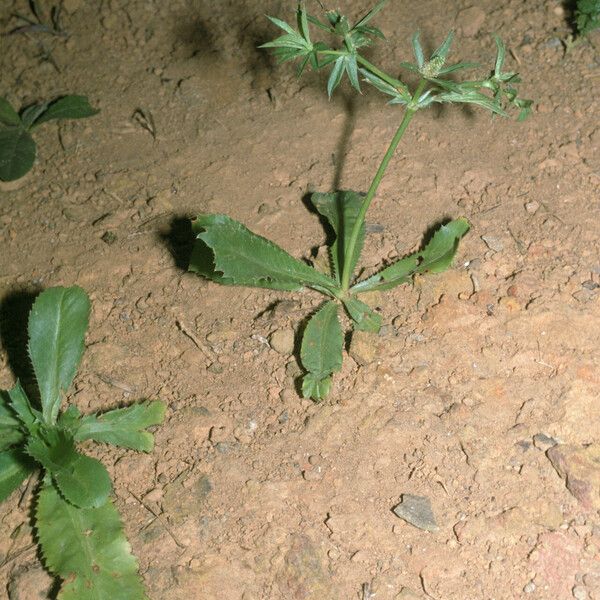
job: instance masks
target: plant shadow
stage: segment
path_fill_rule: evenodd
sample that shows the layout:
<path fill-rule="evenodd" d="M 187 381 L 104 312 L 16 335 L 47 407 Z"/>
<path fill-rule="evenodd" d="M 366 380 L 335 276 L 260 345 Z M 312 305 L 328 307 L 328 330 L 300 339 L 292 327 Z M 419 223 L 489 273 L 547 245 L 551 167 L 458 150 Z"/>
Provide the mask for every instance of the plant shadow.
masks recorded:
<path fill-rule="evenodd" d="M 176 215 L 170 220 L 168 230 L 158 231 L 157 236 L 159 240 L 164 244 L 172 255 L 175 266 L 182 271 L 187 271 L 194 244 L 195 237 L 192 230 L 191 221 L 189 217 L 181 215 Z"/>
<path fill-rule="evenodd" d="M 28 340 L 28 317 L 37 295 L 41 292 L 41 288 L 27 288 L 11 292 L 0 301 L 0 341 L 7 354 L 8 364 L 15 376 L 21 383 L 29 397 L 39 404 L 39 391 L 36 384 L 32 364 L 28 352 L 27 344 Z"/>

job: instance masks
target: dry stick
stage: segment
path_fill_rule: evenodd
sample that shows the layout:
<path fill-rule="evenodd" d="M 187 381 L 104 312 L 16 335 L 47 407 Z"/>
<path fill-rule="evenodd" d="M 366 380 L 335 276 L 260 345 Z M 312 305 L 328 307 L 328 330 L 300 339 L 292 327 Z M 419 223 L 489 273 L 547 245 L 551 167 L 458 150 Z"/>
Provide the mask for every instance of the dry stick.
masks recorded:
<path fill-rule="evenodd" d="M 164 520 L 160 514 L 155 511 L 149 506 L 140 498 L 135 494 L 128 488 L 126 489 L 134 499 L 144 508 L 158 520 L 173 540 L 178 547 L 184 549 L 188 547 L 181 543 L 173 533 Z"/>
<path fill-rule="evenodd" d="M 192 341 L 195 345 L 210 361 L 214 361 L 216 357 L 214 353 L 210 350 L 200 341 L 196 335 L 187 328 L 181 319 L 176 319 L 176 324 L 182 333 Z"/>

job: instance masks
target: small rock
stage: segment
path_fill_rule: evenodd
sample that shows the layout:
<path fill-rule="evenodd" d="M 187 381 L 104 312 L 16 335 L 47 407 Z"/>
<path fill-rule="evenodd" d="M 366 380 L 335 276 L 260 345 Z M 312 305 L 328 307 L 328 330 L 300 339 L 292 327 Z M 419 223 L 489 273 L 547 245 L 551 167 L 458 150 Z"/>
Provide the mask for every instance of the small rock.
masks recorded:
<path fill-rule="evenodd" d="M 165 486 L 162 507 L 167 516 L 177 522 L 182 522 L 187 518 L 201 515 L 205 509 L 204 504 L 208 496 L 212 489 L 212 485 L 208 476 L 204 475 L 191 479 L 188 472 L 183 472 L 174 481 Z"/>
<path fill-rule="evenodd" d="M 29 568 L 25 567 L 14 572 L 10 580 L 8 587 L 8 598 L 11 600 L 40 600 L 48 598 L 54 582 L 53 578 L 43 569 L 39 567 L 35 567 Z"/>
<path fill-rule="evenodd" d="M 525 204 L 525 208 L 528 213 L 531 214 L 535 214 L 541 205 L 536 201 L 530 201 Z"/>
<path fill-rule="evenodd" d="M 416 527 L 423 530 L 433 532 L 437 531 L 439 528 L 436 522 L 432 509 L 430 500 L 426 497 L 409 494 L 402 494 L 402 500 L 393 510 L 394 514 L 404 520 Z"/>
<path fill-rule="evenodd" d="M 533 593 L 536 589 L 536 585 L 533 581 L 529 581 L 523 588 L 523 592 L 529 594 Z"/>
<path fill-rule="evenodd" d="M 592 444 L 588 446 L 557 445 L 547 451 L 547 455 L 559 475 L 565 480 L 567 488 L 576 499 L 588 510 L 600 510 L 600 444 Z"/>
<path fill-rule="evenodd" d="M 573 597 L 577 600 L 585 600 L 589 597 L 588 596 L 586 589 L 582 586 L 577 585 L 573 587 L 572 593 Z"/>
<path fill-rule="evenodd" d="M 500 239 L 494 236 L 486 235 L 481 236 L 482 241 L 488 246 L 488 248 L 495 252 L 500 252 L 504 249 L 504 245 Z"/>
<path fill-rule="evenodd" d="M 277 352 L 283 355 L 289 355 L 293 353 L 295 345 L 295 337 L 293 329 L 286 328 L 284 329 L 279 329 L 275 331 L 270 335 L 269 340 L 271 347 Z"/>
<path fill-rule="evenodd" d="M 62 3 L 62 7 L 67 13 L 72 14 L 78 10 L 81 6 L 82 0 L 63 0 Z"/>
<path fill-rule="evenodd" d="M 550 448 L 554 446 L 558 443 L 557 440 L 542 433 L 539 433 L 533 436 L 533 443 L 536 448 L 541 451 L 546 452 Z"/>
<path fill-rule="evenodd" d="M 372 333 L 358 330 L 353 332 L 349 351 L 350 356 L 360 365 L 363 366 L 370 364 L 375 361 L 379 352 L 378 341 L 378 337 Z"/>
<path fill-rule="evenodd" d="M 475 6 L 461 11 L 458 15 L 457 20 L 459 26 L 466 37 L 473 37 L 479 32 L 485 20 L 486 14 L 482 8 L 478 6 Z"/>

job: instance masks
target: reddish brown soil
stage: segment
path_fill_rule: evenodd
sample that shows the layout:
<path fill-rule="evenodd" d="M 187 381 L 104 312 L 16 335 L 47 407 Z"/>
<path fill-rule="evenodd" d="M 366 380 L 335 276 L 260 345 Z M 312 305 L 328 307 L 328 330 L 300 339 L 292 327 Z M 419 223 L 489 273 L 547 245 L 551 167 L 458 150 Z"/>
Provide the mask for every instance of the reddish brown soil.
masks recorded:
<path fill-rule="evenodd" d="M 162 398 L 170 406 L 165 424 L 156 431 L 156 450 L 148 456 L 113 448 L 94 449 L 114 476 L 116 501 L 152 600 L 536 599 L 600 598 L 600 374 L 600 260 L 598 254 L 600 155 L 598 36 L 565 55 L 561 41 L 570 33 L 560 1 L 392 2 L 378 20 L 390 41 L 371 50 L 372 60 L 392 71 L 409 56 L 411 34 L 418 27 L 430 48 L 454 27 L 458 34 L 453 58 L 493 62 L 495 31 L 508 43 L 508 65 L 523 73 L 522 93 L 536 101 L 533 117 L 523 124 L 456 107 L 424 111 L 415 118 L 373 204 L 363 266 L 368 269 L 418 246 L 425 231 L 445 217 L 465 216 L 473 223 L 452 269 L 372 299 L 385 316 L 382 336 L 361 341 L 336 378 L 332 396 L 320 405 L 300 398 L 296 391 L 297 359 L 273 350 L 266 341 L 275 330 L 296 329 L 320 297 L 214 285 L 184 271 L 189 242 L 187 219 L 199 212 L 225 212 L 302 258 L 324 243 L 324 231 L 302 200 L 309 190 L 366 189 L 402 113 L 370 89 L 358 98 L 345 86 L 328 103 L 321 77 L 310 75 L 298 82 L 288 64 L 280 67 L 255 46 L 276 34 L 263 15 L 291 16 L 291 1 L 64 1 L 67 40 L 40 35 L 2 37 L 0 91 L 18 106 L 67 93 L 85 93 L 102 112 L 92 119 L 48 125 L 37 132 L 39 160 L 25 180 L 0 188 L 0 293 L 3 319 L 0 388 L 15 381 L 10 359 L 30 294 L 48 286 L 79 284 L 94 302 L 86 353 L 70 399 L 85 411 L 101 410 L 141 398 Z M 46 597 L 29 527 L 30 496 L 14 493 L 0 511 L 0 587 L 21 600 Z M 430 499 L 439 529 L 431 534 L 404 522 L 391 512 L 405 493 Z M 1 32 L 17 25 L 10 13 L 28 11 L 25 0 L 5 0 L 0 15 Z M 545 452 L 555 443 L 570 470 L 570 489 Z M 137 109 L 154 118 L 156 139 L 132 116 Z M 37 39 L 46 43 L 59 70 L 39 56 Z M 342 2 L 353 16 L 368 4 Z"/>

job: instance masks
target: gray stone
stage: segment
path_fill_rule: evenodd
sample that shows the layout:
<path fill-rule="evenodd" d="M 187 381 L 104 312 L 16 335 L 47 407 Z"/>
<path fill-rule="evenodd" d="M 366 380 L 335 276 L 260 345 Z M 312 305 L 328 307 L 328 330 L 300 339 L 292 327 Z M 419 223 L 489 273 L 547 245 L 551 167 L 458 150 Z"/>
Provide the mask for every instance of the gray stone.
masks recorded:
<path fill-rule="evenodd" d="M 427 531 L 434 532 L 439 529 L 433 513 L 430 500 L 426 497 L 409 494 L 403 494 L 401 502 L 393 508 L 394 514 L 407 522 L 420 529 Z"/>
<path fill-rule="evenodd" d="M 294 349 L 294 339 L 295 337 L 293 329 L 286 328 L 284 329 L 278 329 L 271 334 L 269 340 L 271 347 L 277 352 L 284 355 L 289 355 L 293 353 Z"/>

